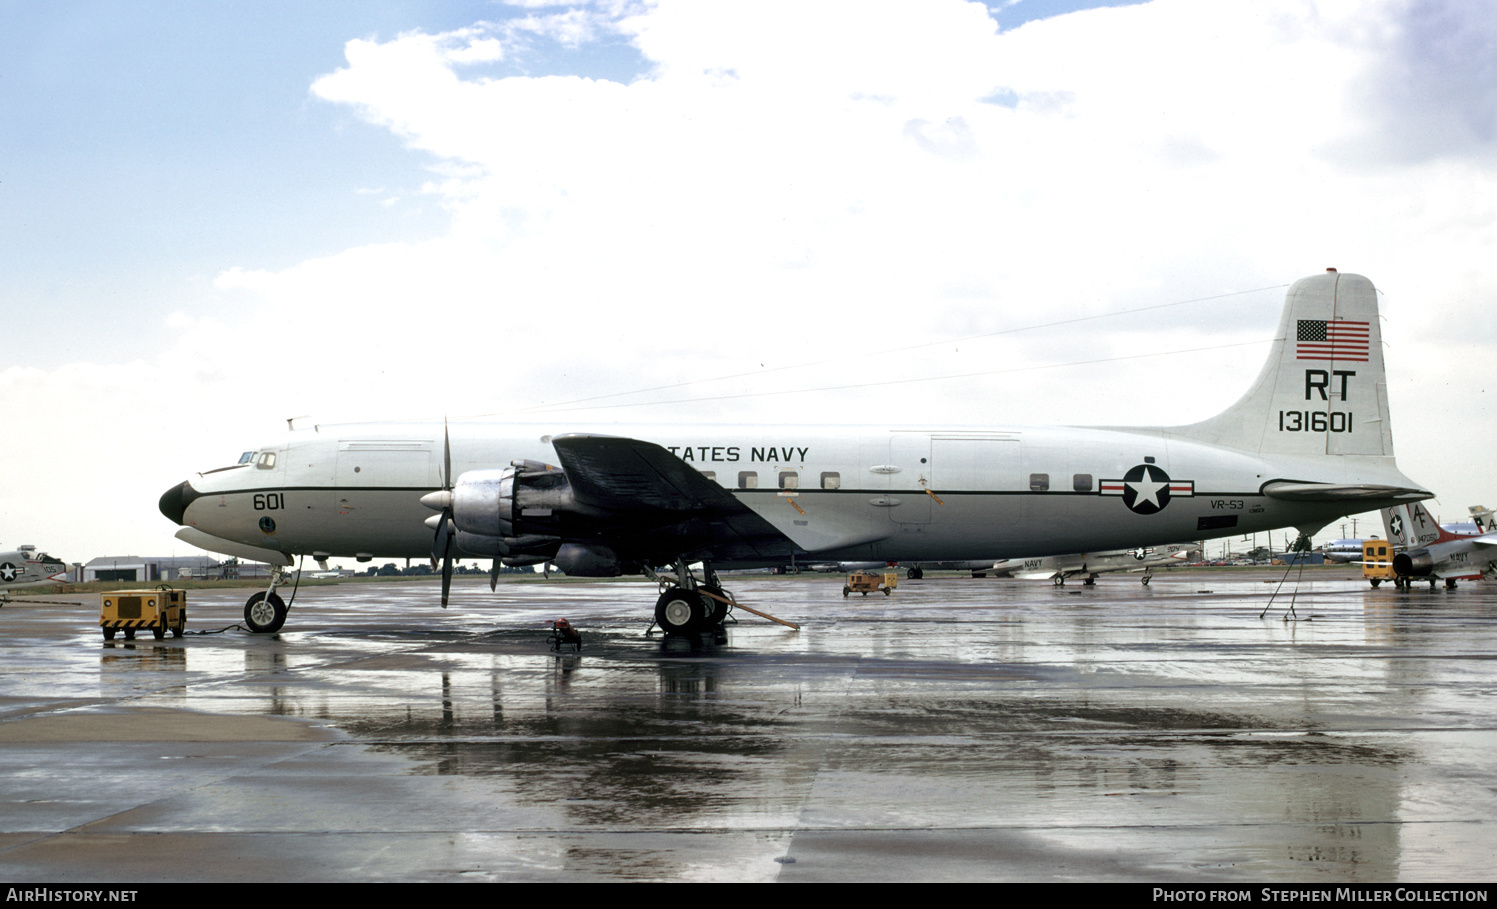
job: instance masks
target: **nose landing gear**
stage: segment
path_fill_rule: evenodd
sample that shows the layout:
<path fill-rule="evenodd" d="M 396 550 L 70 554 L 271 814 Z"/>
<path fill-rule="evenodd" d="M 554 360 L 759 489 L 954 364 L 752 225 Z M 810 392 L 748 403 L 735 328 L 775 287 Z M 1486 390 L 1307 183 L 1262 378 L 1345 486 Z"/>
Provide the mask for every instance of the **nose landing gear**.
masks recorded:
<path fill-rule="evenodd" d="M 267 634 L 274 633 L 280 630 L 284 624 L 288 613 L 288 606 L 276 592 L 276 588 L 284 579 L 279 569 L 272 569 L 271 583 L 267 591 L 257 592 L 247 600 L 244 612 L 245 623 L 252 633 Z"/>

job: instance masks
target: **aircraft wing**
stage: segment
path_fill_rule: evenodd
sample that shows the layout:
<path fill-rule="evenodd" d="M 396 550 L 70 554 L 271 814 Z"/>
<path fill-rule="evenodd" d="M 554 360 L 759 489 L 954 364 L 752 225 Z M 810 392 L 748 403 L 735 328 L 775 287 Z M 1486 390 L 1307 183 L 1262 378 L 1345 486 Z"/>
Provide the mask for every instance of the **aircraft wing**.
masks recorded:
<path fill-rule="evenodd" d="M 607 514 L 609 530 L 598 533 L 622 550 L 680 552 L 707 550 L 721 560 L 779 559 L 790 555 L 794 547 L 786 536 L 715 483 L 658 444 L 622 437 L 573 434 L 557 436 L 552 443 L 577 501 Z"/>
<path fill-rule="evenodd" d="M 556 436 L 552 443 L 578 500 L 611 512 L 663 512 L 678 513 L 732 511 L 742 507 L 731 494 L 658 444 L 628 438 L 577 434 Z"/>

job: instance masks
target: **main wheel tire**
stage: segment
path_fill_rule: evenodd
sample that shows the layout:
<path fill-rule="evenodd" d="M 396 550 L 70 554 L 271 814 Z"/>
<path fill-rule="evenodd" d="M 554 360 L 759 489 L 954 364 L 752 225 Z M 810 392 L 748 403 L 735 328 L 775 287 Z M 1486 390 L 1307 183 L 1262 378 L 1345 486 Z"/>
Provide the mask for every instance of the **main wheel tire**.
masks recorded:
<path fill-rule="evenodd" d="M 252 632 L 264 634 L 275 633 L 281 629 L 286 619 L 287 609 L 282 599 L 275 593 L 268 594 L 262 591 L 251 596 L 247 602 L 244 613 L 245 622 Z"/>
<path fill-rule="evenodd" d="M 718 599 L 704 596 L 705 623 L 710 627 L 715 627 L 724 623 L 728 615 L 729 604 Z M 714 585 L 700 585 L 699 590 L 703 592 L 726 598 L 727 596 L 723 589 Z"/>
<path fill-rule="evenodd" d="M 707 623 L 707 610 L 702 597 L 696 593 L 672 586 L 657 599 L 655 617 L 657 625 L 668 634 L 690 634 L 701 630 Z"/>

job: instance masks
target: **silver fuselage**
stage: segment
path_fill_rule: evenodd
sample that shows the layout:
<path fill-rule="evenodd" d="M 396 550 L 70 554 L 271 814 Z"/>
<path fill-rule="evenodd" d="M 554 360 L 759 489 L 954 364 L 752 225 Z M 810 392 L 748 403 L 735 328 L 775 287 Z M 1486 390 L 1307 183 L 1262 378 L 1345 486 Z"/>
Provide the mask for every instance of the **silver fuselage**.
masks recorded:
<path fill-rule="evenodd" d="M 1318 528 L 1347 512 L 1346 502 L 1287 501 L 1264 494 L 1263 487 L 1273 481 L 1411 486 L 1389 458 L 1334 458 L 1277 454 L 1270 457 L 1185 439 L 1167 429 L 1023 428 L 989 430 L 922 428 L 732 425 L 599 425 L 577 426 L 452 423 L 449 427 L 453 477 L 523 459 L 556 463 L 550 440 L 555 434 L 583 432 L 641 439 L 658 444 L 709 476 L 785 536 L 785 552 L 814 553 L 820 558 L 848 560 L 961 560 L 1020 552 L 1033 556 L 1136 547 L 1294 527 Z M 442 487 L 444 423 L 327 425 L 287 433 L 243 464 L 197 475 L 181 488 L 179 522 L 221 539 L 291 555 L 396 558 L 429 556 L 433 542 L 421 496 Z M 1166 480 L 1153 513 L 1140 513 L 1119 494 L 1123 478 L 1146 464 L 1145 480 Z M 1392 503 L 1373 500 L 1357 504 L 1357 511 Z"/>

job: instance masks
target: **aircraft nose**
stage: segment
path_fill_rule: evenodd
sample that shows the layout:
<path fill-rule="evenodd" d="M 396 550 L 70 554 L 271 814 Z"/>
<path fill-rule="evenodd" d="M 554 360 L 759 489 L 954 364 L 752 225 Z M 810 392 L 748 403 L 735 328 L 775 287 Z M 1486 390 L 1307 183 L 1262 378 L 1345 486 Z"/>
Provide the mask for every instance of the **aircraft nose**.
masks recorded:
<path fill-rule="evenodd" d="M 187 480 L 166 491 L 159 500 L 159 508 L 162 514 L 179 525 L 184 523 L 183 517 L 187 506 L 201 495 L 192 487 Z"/>

